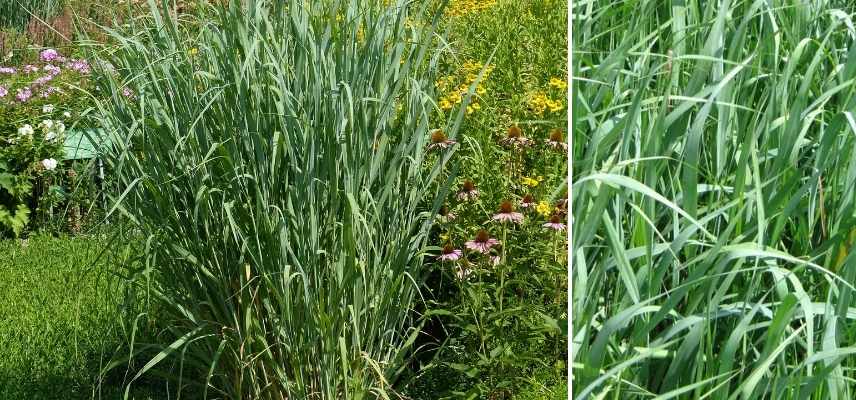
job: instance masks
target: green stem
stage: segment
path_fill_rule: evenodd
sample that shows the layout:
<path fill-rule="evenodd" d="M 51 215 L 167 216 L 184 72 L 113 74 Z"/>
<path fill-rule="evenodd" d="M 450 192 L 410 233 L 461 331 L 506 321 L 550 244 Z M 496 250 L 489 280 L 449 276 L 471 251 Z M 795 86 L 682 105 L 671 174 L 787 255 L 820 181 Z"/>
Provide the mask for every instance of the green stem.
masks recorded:
<path fill-rule="evenodd" d="M 506 223 L 501 224 L 503 227 L 502 252 L 499 265 L 500 271 L 500 282 L 499 305 L 499 310 L 501 314 L 503 310 L 504 286 L 505 282 L 505 278 L 506 250 L 507 228 Z M 489 258 L 487 262 L 490 262 Z"/>

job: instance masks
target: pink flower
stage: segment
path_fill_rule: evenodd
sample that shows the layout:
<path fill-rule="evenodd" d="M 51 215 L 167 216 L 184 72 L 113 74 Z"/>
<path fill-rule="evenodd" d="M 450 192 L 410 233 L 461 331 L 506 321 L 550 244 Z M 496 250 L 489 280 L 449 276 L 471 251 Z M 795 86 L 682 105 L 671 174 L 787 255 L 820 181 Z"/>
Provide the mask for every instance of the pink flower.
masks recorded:
<path fill-rule="evenodd" d="M 493 216 L 493 220 L 496 220 L 502 222 L 508 222 L 521 223 L 523 219 L 523 215 L 519 212 L 515 212 L 512 205 L 510 201 L 503 201 L 500 206 L 500 211 Z"/>
<path fill-rule="evenodd" d="M 90 66 L 86 60 L 73 60 L 70 64 L 70 68 L 75 71 L 82 74 L 87 74 L 91 72 Z"/>
<path fill-rule="evenodd" d="M 462 190 L 457 193 L 457 198 L 460 200 L 465 201 L 474 199 L 478 197 L 479 191 L 475 187 L 474 183 L 469 180 L 465 180 L 462 186 Z"/>
<path fill-rule="evenodd" d="M 534 206 L 534 198 L 530 194 L 526 194 L 523 198 L 520 204 L 521 209 L 522 208 L 529 208 L 533 206 Z"/>
<path fill-rule="evenodd" d="M 15 68 L 11 67 L 0 67 L 0 73 L 7 74 L 14 74 L 18 71 Z"/>
<path fill-rule="evenodd" d="M 45 98 L 49 97 L 51 94 L 59 91 L 59 89 L 55 87 L 51 86 L 49 87 L 40 93 L 40 97 Z"/>
<path fill-rule="evenodd" d="M 49 74 L 38 78 L 32 83 L 36 86 L 40 86 L 45 84 L 49 82 L 53 79 L 54 75 Z"/>
<path fill-rule="evenodd" d="M 0 98 L 5 97 L 8 93 L 8 89 L 5 87 L 1 85 L 0 86 Z"/>
<path fill-rule="evenodd" d="M 490 261 L 492 266 L 498 266 L 501 262 L 501 257 L 497 255 L 491 255 L 490 257 Z"/>
<path fill-rule="evenodd" d="M 471 250 L 484 254 L 488 253 L 491 247 L 492 247 L 500 243 L 495 239 L 490 237 L 488 233 L 484 230 L 480 230 L 477 234 L 475 239 L 465 243 L 465 247 Z"/>
<path fill-rule="evenodd" d="M 26 73 L 31 73 L 39 71 L 39 69 L 37 66 L 31 65 L 28 64 L 23 67 L 23 72 Z"/>
<path fill-rule="evenodd" d="M 18 89 L 17 92 L 16 99 L 21 102 L 25 102 L 29 100 L 32 96 L 32 90 L 28 87 L 24 87 L 26 88 Z"/>
<path fill-rule="evenodd" d="M 43 61 L 47 62 L 51 62 L 60 58 L 60 56 L 58 52 L 54 49 L 44 49 L 40 54 L 40 59 Z"/>
<path fill-rule="evenodd" d="M 60 67 L 49 64 L 43 67 L 42 70 L 49 73 L 49 75 L 53 76 L 57 75 L 62 72 Z"/>
<path fill-rule="evenodd" d="M 461 258 L 463 254 L 460 249 L 455 249 L 452 245 L 448 244 L 443 247 L 442 254 L 437 257 L 437 260 L 444 261 L 455 261 Z"/>
<path fill-rule="evenodd" d="M 543 224 L 542 226 L 545 228 L 552 229 L 558 231 L 564 231 L 566 228 L 566 224 L 562 223 L 561 219 L 559 215 L 553 215 L 549 222 Z"/>
<path fill-rule="evenodd" d="M 129 88 L 128 87 L 124 87 L 122 91 L 123 96 L 127 97 L 125 98 L 133 99 L 135 95 L 133 91 Z"/>
<path fill-rule="evenodd" d="M 430 151 L 436 149 L 445 149 L 457 143 L 458 142 L 454 140 L 448 139 L 443 131 L 437 128 L 431 135 L 431 143 L 427 145 L 426 149 Z"/>

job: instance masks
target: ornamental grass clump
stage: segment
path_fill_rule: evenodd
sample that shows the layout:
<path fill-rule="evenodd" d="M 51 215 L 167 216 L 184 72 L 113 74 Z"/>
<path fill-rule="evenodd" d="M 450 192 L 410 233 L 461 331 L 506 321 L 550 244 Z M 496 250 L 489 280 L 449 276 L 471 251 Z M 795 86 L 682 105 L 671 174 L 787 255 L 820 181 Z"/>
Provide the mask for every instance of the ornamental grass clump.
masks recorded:
<path fill-rule="evenodd" d="M 449 141 L 454 139 L 462 114 L 444 126 L 430 128 L 432 71 L 439 52 L 432 45 L 439 10 L 429 11 L 427 2 L 399 0 L 386 7 L 383 1 L 281 1 L 249 0 L 205 7 L 200 18 L 180 22 L 154 11 L 149 19 L 134 22 L 131 32 L 114 32 L 119 45 L 110 62 L 114 68 L 98 68 L 100 90 L 111 95 L 100 107 L 101 122 L 112 136 L 107 163 L 121 188 L 113 208 L 131 220 L 147 245 L 141 257 L 147 267 L 136 279 L 160 302 L 157 320 L 166 326 L 154 357 L 134 373 L 135 380 L 153 368 L 178 381 L 181 390 L 219 398 L 245 399 L 368 398 L 388 397 L 418 330 L 411 312 L 416 296 L 427 232 L 450 182 L 438 179 L 453 150 L 427 153 L 431 129 L 442 129 Z M 425 24 L 405 25 L 405 19 L 429 17 Z"/>

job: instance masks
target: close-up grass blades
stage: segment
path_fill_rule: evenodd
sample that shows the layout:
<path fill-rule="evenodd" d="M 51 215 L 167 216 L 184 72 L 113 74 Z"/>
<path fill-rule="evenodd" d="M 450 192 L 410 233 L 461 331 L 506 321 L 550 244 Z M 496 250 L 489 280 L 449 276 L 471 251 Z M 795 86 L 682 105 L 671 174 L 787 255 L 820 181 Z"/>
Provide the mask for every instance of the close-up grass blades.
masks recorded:
<path fill-rule="evenodd" d="M 740 0 L 632 0 L 628 1 L 576 1 L 572 7 L 572 209 L 572 347 L 573 395 L 579 399 L 851 399 L 856 397 L 856 123 L 856 55 L 853 2 L 844 0 L 794 1 Z"/>

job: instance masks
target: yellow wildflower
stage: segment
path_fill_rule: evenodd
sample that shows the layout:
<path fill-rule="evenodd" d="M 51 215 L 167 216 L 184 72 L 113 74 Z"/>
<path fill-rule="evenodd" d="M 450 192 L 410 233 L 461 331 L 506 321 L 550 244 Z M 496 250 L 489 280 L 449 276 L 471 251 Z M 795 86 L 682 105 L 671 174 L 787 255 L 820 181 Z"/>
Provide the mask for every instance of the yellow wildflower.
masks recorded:
<path fill-rule="evenodd" d="M 542 201 L 537 204 L 535 208 L 538 213 L 545 217 L 549 216 L 551 211 L 551 208 L 550 204 L 545 201 Z"/>
<path fill-rule="evenodd" d="M 538 186 L 540 182 L 535 178 L 527 177 L 523 177 L 522 182 L 522 184 L 530 187 L 534 187 Z"/>
<path fill-rule="evenodd" d="M 529 107 L 532 112 L 537 115 L 543 115 L 548 106 L 547 103 L 549 100 L 545 94 L 537 91 L 534 95 L 532 95 L 529 101 Z"/>
<path fill-rule="evenodd" d="M 546 103 L 546 104 L 550 111 L 554 113 L 560 111 L 564 109 L 564 105 L 559 101 L 550 100 L 548 99 Z"/>
<path fill-rule="evenodd" d="M 556 88 L 563 90 L 567 89 L 567 82 L 564 80 L 556 77 L 552 77 L 549 82 L 549 85 Z"/>

